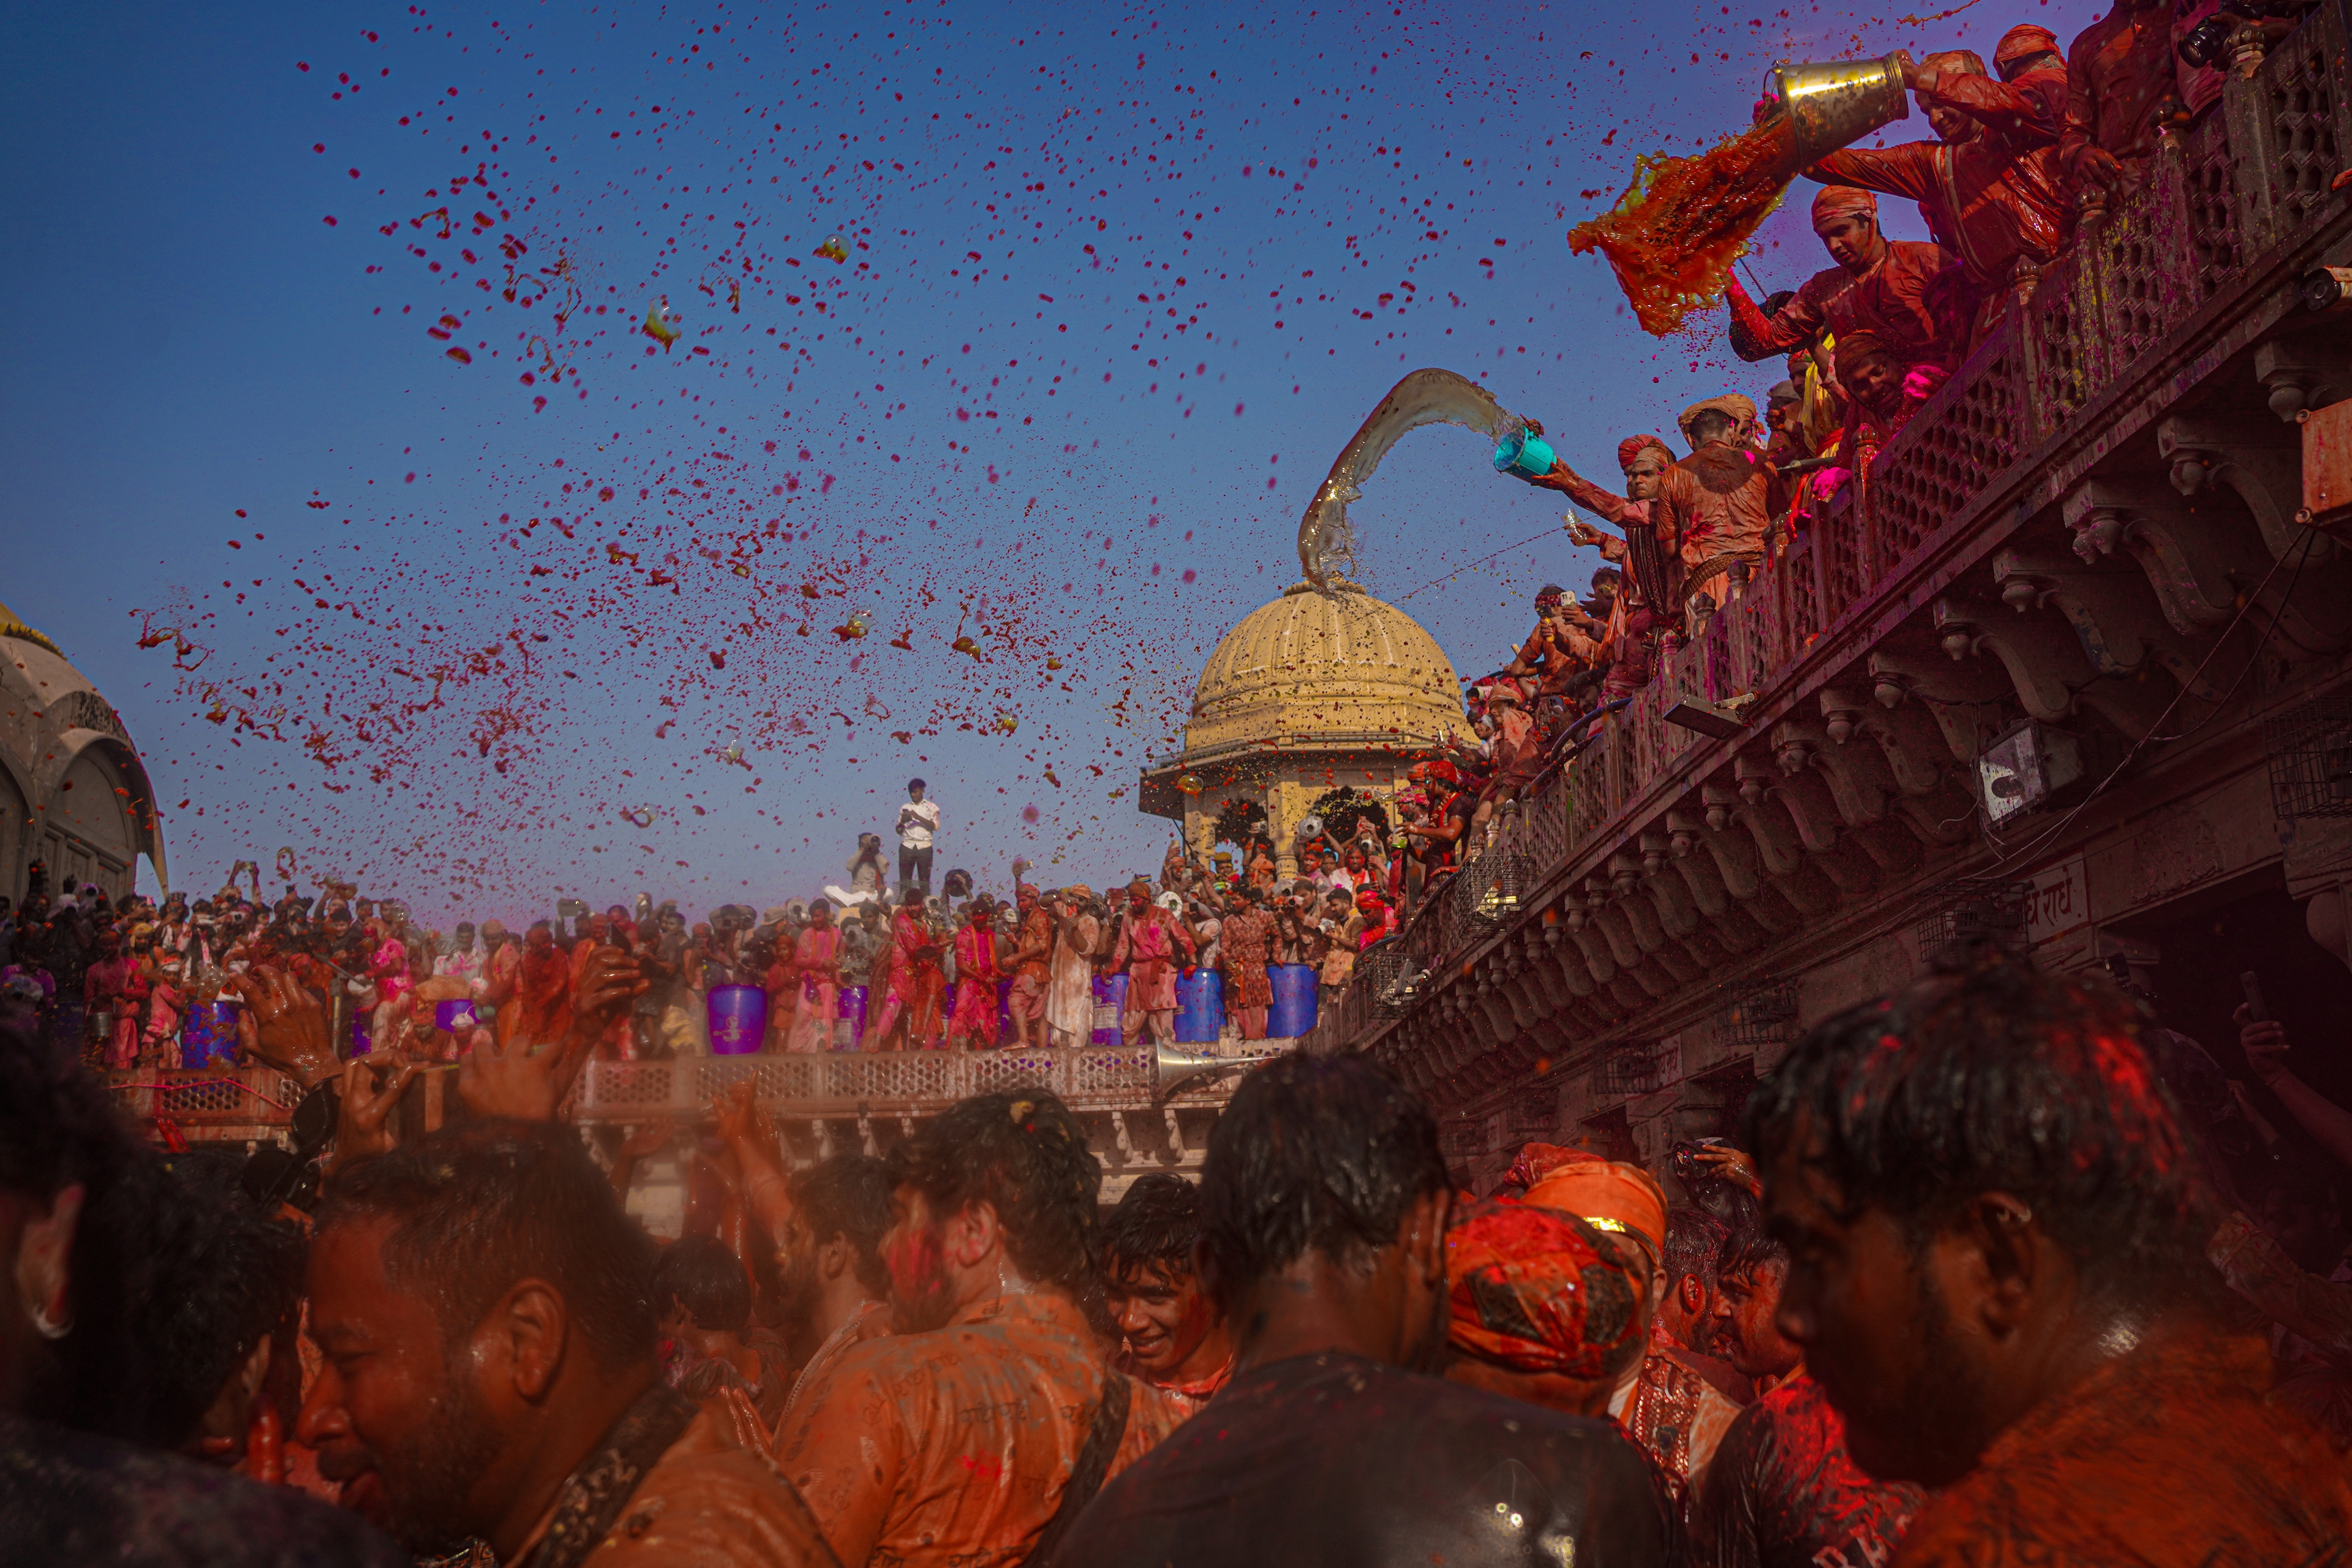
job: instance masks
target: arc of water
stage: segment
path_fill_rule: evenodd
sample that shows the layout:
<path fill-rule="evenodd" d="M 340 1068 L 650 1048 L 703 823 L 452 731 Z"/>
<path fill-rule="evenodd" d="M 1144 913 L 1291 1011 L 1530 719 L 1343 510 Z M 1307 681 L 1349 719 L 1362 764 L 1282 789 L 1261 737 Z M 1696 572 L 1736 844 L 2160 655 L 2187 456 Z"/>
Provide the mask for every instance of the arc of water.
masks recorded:
<path fill-rule="evenodd" d="M 1320 591 L 1329 592 L 1331 575 L 1339 566 L 1356 566 L 1356 540 L 1346 510 L 1388 452 L 1405 433 L 1423 426 L 1443 422 L 1478 431 L 1498 443 L 1526 422 L 1501 406 L 1487 390 L 1450 370 L 1425 367 L 1410 373 L 1391 388 L 1342 450 L 1305 511 L 1297 534 L 1297 549 L 1305 578 Z"/>

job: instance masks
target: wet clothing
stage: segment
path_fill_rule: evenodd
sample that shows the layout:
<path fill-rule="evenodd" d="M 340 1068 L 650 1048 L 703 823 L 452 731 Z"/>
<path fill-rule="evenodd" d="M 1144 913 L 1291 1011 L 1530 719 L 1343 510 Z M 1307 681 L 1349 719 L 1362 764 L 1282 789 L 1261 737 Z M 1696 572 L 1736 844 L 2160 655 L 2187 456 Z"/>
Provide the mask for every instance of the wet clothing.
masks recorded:
<path fill-rule="evenodd" d="M 1181 1417 L 1156 1391 L 1105 1366 L 1080 1309 L 1057 1293 L 1043 1290 L 982 1302 L 940 1331 L 879 1338 L 852 1346 L 793 1397 L 777 1442 L 777 1461 L 800 1489 L 844 1563 L 1007 1568 L 1023 1562 L 1052 1518 L 1112 1376 L 1126 1380 L 1129 1399 L 1125 1430 L 1109 1468 L 1114 1476 L 1171 1431 Z"/>
<path fill-rule="evenodd" d="M 1167 1564 L 1280 1564 L 1284 1568 L 1473 1568 L 1484 1564 L 1660 1564 L 1671 1559 L 1675 1522 L 1641 1456 L 1612 1424 L 1556 1414 L 1539 1406 L 1336 1352 L 1253 1367 L 1234 1377 L 1206 1409 L 1104 1490 L 1080 1518 L 1054 1561 L 1064 1568 L 1161 1568 Z"/>
<path fill-rule="evenodd" d="M 2114 156 L 2123 166 L 2126 191 L 2136 189 L 2156 148 L 2160 127 L 2184 111 L 2177 82 L 2171 7 L 2158 3 L 2136 13 L 2119 0 L 2116 9 L 2077 36 L 2067 52 L 2067 109 L 2060 142 L 2061 164 L 2079 185 L 2084 177 L 2078 163 L 2088 147 L 2098 147 Z"/>
<path fill-rule="evenodd" d="M 1156 909 L 1143 916 L 1131 915 L 1121 923 L 1112 955 L 1113 970 L 1124 968 L 1129 978 L 1123 1008 L 1123 1020 L 1154 1012 L 1172 1012 L 1178 1005 L 1175 986 L 1179 963 L 1191 957 L 1192 941 L 1171 917 Z"/>
<path fill-rule="evenodd" d="M 740 1446 L 725 1419 L 657 1383 L 609 1430 L 596 1450 L 564 1480 L 548 1514 L 536 1527 L 512 1568 L 565 1568 L 584 1562 L 631 1568 L 693 1568 L 718 1563 L 778 1568 L 830 1568 L 836 1563 L 808 1506 L 765 1456 Z M 648 1467 L 637 1457 L 648 1448 L 658 1455 Z"/>
<path fill-rule="evenodd" d="M 836 927 L 812 924 L 801 931 L 793 949 L 793 964 L 797 975 L 799 993 L 786 1049 L 805 1055 L 826 1049 L 832 1045 L 839 998 L 835 968 L 841 938 Z"/>
<path fill-rule="evenodd" d="M 1731 309 L 1730 336 L 1736 353 L 1753 363 L 1817 342 L 1824 332 L 1841 338 L 1857 330 L 1876 331 L 1906 363 L 1931 362 L 1956 368 L 1961 324 L 1955 320 L 1949 280 L 1937 281 L 1958 259 L 1937 243 L 1890 241 L 1881 260 L 1859 276 L 1835 265 L 1818 272 L 1797 289 L 1793 298 L 1768 320 L 1735 279 L 1726 291 Z"/>
<path fill-rule="evenodd" d="M 1741 1411 L 1740 1404 L 1727 1396 L 1703 1371 L 1675 1347 L 1658 1347 L 1654 1340 L 1637 1377 L 1616 1391 L 1610 1402 L 1609 1412 L 1667 1473 L 1678 1500 L 1688 1499 L 1701 1484 L 1727 1431 Z"/>
<path fill-rule="evenodd" d="M 973 1046 L 992 1047 L 998 1044 L 999 982 L 993 926 L 969 925 L 956 932 L 953 948 L 957 976 L 953 1005 L 947 1028 L 950 1047 Z"/>
<path fill-rule="evenodd" d="M 1703 446 L 1662 475 L 1660 495 L 1651 505 L 1653 531 L 1662 546 L 1671 544 L 1680 559 L 1685 599 L 1706 592 L 1719 606 L 1726 600 L 1723 579 L 1734 562 L 1754 569 L 1763 562 L 1765 534 L 1774 511 L 1781 506 L 1779 476 L 1758 454 L 1720 441 Z"/>
<path fill-rule="evenodd" d="M 1273 918 L 1253 906 L 1224 919 L 1221 936 L 1225 978 L 1223 1000 L 1229 1011 L 1271 1006 L 1271 988 L 1267 967 L 1270 963 L 1275 926 Z"/>
<path fill-rule="evenodd" d="M 68 1564 L 104 1563 L 128 1568 L 407 1568 L 410 1556 L 358 1518 L 288 1487 L 268 1486 L 180 1457 L 7 1415 L 0 1415 L 0 1559 L 12 1563 Z"/>
<path fill-rule="evenodd" d="M 1925 1503 L 1895 1562 L 1904 1568 L 2054 1563 L 2169 1564 L 2342 1563 L 2352 1537 L 2352 1492 L 2339 1458 L 2318 1431 L 2263 1399 L 2271 1371 L 2263 1342 L 2191 1327 L 2159 1337 L 2097 1369 L 2073 1388 L 2029 1413 L 1992 1440 L 1974 1470 Z"/>
<path fill-rule="evenodd" d="M 1901 1540 L 1925 1494 L 1908 1483 L 1874 1481 L 1855 1466 L 1846 1451 L 1843 1423 L 1812 1378 L 1801 1373 L 1742 1412 L 1731 1424 L 1708 1468 L 1692 1519 L 1691 1563 L 1699 1568 L 1880 1568 Z"/>
<path fill-rule="evenodd" d="M 2046 145 L 2018 151 L 1988 132 L 1962 142 L 1915 142 L 1882 149 L 1850 149 L 1828 154 L 1806 173 L 1809 177 L 1848 184 L 1916 201 L 1937 245 L 1959 258 L 1968 288 L 1970 331 L 1968 348 L 1983 340 L 2004 315 L 2011 289 L 2062 253 L 2073 239 L 2072 212 L 2053 147 Z"/>

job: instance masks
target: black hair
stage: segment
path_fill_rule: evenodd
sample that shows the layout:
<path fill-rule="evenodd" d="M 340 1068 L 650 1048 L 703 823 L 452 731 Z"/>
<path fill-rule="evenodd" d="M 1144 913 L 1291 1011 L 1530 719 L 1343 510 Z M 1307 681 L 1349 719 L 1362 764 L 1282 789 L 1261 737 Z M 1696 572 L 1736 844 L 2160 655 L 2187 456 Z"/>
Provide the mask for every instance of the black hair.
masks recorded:
<path fill-rule="evenodd" d="M 153 1402 L 142 1436 L 159 1447 L 177 1447 L 190 1436 L 247 1356 L 292 1321 L 301 1298 L 306 1245 L 296 1225 L 257 1209 L 242 1190 L 245 1157 L 217 1149 L 173 1156 L 165 1162 L 169 1180 L 155 1193 L 154 1224 L 168 1283 L 151 1309 L 156 1313 Z"/>
<path fill-rule="evenodd" d="M 1202 1176 L 1203 1249 L 1213 1289 L 1223 1302 L 1310 1251 L 1348 1259 L 1393 1244 L 1406 1211 L 1418 1198 L 1449 1185 L 1433 1119 L 1423 1102 L 1362 1056 L 1309 1057 L 1293 1052 L 1245 1077 L 1211 1133 Z"/>
<path fill-rule="evenodd" d="M 1716 1277 L 1735 1279 L 1749 1277 L 1775 1264 L 1785 1265 L 1790 1261 L 1790 1253 L 1785 1245 L 1768 1232 L 1759 1228 L 1732 1234 L 1726 1241 L 1716 1263 Z"/>
<path fill-rule="evenodd" d="M 2210 1234 L 2210 1201 L 2176 1111 L 2140 1043 L 2137 1013 L 2104 981 L 2051 977 L 1998 949 L 1982 947 L 1939 956 L 1931 977 L 1905 992 L 1849 1010 L 1809 1032 L 1749 1101 L 1745 1141 L 1767 1168 L 1801 1135 L 1803 1158 L 1833 1185 L 1850 1214 L 1882 1208 L 1919 1245 L 1975 1196 L 1994 1190 L 2013 1194 L 2074 1265 L 2088 1298 L 2118 1305 L 2153 1305 L 2173 1299 L 2202 1272 L 2202 1238 Z"/>
<path fill-rule="evenodd" d="M 33 1034 L 26 1016 L 0 1015 L 0 1186 L 47 1210 L 61 1192 L 78 1184 L 83 1188 L 82 1206 L 68 1261 L 72 1331 L 58 1342 L 40 1342 L 26 1380 L 26 1414 L 79 1429 L 147 1441 L 159 1352 L 150 1319 L 165 1275 L 153 1247 L 157 1192 L 166 1184 L 160 1161 L 132 1133 L 102 1089 L 70 1053 Z"/>
<path fill-rule="evenodd" d="M 1604 583 L 1618 584 L 1622 582 L 1622 574 L 1615 568 L 1602 567 L 1593 573 L 1591 582 L 1595 588 Z"/>
<path fill-rule="evenodd" d="M 1716 1282 L 1719 1264 L 1731 1236 L 1729 1227 L 1706 1211 L 1692 1206 L 1678 1206 L 1669 1215 L 1663 1250 L 1663 1267 L 1670 1288 L 1686 1277 L 1696 1278 L 1710 1290 Z"/>
<path fill-rule="evenodd" d="M 750 1280 L 740 1260 L 727 1245 L 711 1235 L 686 1237 L 662 1249 L 652 1273 L 650 1295 L 656 1314 L 666 1312 L 673 1300 L 683 1306 L 695 1326 L 705 1331 L 741 1332 L 751 1321 L 752 1300 Z"/>
<path fill-rule="evenodd" d="M 890 1152 L 887 1163 L 894 1186 L 912 1186 L 923 1194 L 934 1216 L 941 1219 L 980 1201 L 990 1203 L 997 1213 L 1007 1254 L 1026 1279 L 1081 1296 L 1095 1284 L 1095 1213 L 1101 1177 L 1100 1164 L 1076 1118 L 1055 1095 L 1041 1091 L 982 1095 L 961 1101 Z"/>
<path fill-rule="evenodd" d="M 1136 1178 L 1103 1226 L 1102 1245 L 1105 1276 L 1109 1279 L 1155 1265 L 1174 1277 L 1188 1277 L 1192 1271 L 1192 1252 L 1203 1231 L 1203 1207 L 1199 1189 L 1184 1177 L 1171 1173 L 1150 1173 Z"/>
<path fill-rule="evenodd" d="M 909 780 L 907 787 L 909 792 L 918 788 L 928 788 L 927 781 L 918 777 Z"/>
<path fill-rule="evenodd" d="M 880 1300 L 888 1290 L 888 1273 L 880 1255 L 881 1239 L 892 1224 L 890 1168 L 880 1159 L 864 1155 L 836 1154 L 793 1174 L 788 1186 L 792 1203 L 814 1243 L 820 1247 L 838 1236 L 847 1242 L 856 1257 L 855 1275 L 872 1299 Z"/>
<path fill-rule="evenodd" d="M 1692 416 L 1685 432 L 1695 447 L 1718 437 L 1729 437 L 1738 430 L 1738 421 L 1733 415 L 1717 408 L 1706 408 Z"/>
<path fill-rule="evenodd" d="M 648 1293 L 652 1264 L 649 1242 L 570 1128 L 551 1123 L 486 1120 L 462 1122 L 347 1170 L 330 1185 L 318 1218 L 319 1230 L 377 1218 L 394 1222 L 383 1253 L 387 1279 L 430 1300 L 452 1347 L 472 1330 L 501 1293 L 525 1278 L 543 1279 L 561 1294 L 600 1367 L 610 1373 L 652 1354 L 656 1330 Z"/>

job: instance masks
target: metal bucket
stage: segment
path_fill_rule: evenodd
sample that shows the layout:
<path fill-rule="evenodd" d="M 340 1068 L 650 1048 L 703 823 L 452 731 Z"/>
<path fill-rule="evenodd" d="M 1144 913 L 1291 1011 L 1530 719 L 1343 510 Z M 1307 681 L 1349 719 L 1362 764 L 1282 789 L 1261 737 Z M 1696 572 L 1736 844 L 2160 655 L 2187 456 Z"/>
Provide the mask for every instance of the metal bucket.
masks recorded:
<path fill-rule="evenodd" d="M 1909 103 L 1904 86 L 1899 55 L 1878 58 L 1800 64 L 1779 63 L 1767 71 L 1761 96 L 1789 117 L 1792 130 L 1786 170 L 1790 175 L 1889 123 L 1909 117 Z"/>

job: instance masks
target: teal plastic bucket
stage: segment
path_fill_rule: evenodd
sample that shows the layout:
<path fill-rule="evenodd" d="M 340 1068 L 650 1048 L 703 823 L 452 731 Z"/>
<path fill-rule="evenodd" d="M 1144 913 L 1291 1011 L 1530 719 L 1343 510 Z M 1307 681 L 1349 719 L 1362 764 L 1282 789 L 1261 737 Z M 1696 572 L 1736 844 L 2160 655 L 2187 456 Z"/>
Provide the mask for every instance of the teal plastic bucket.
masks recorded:
<path fill-rule="evenodd" d="M 1539 479 L 1549 473 L 1555 462 L 1554 451 L 1542 437 L 1523 426 L 1505 437 L 1495 449 L 1494 465 L 1497 471 L 1529 480 Z"/>

